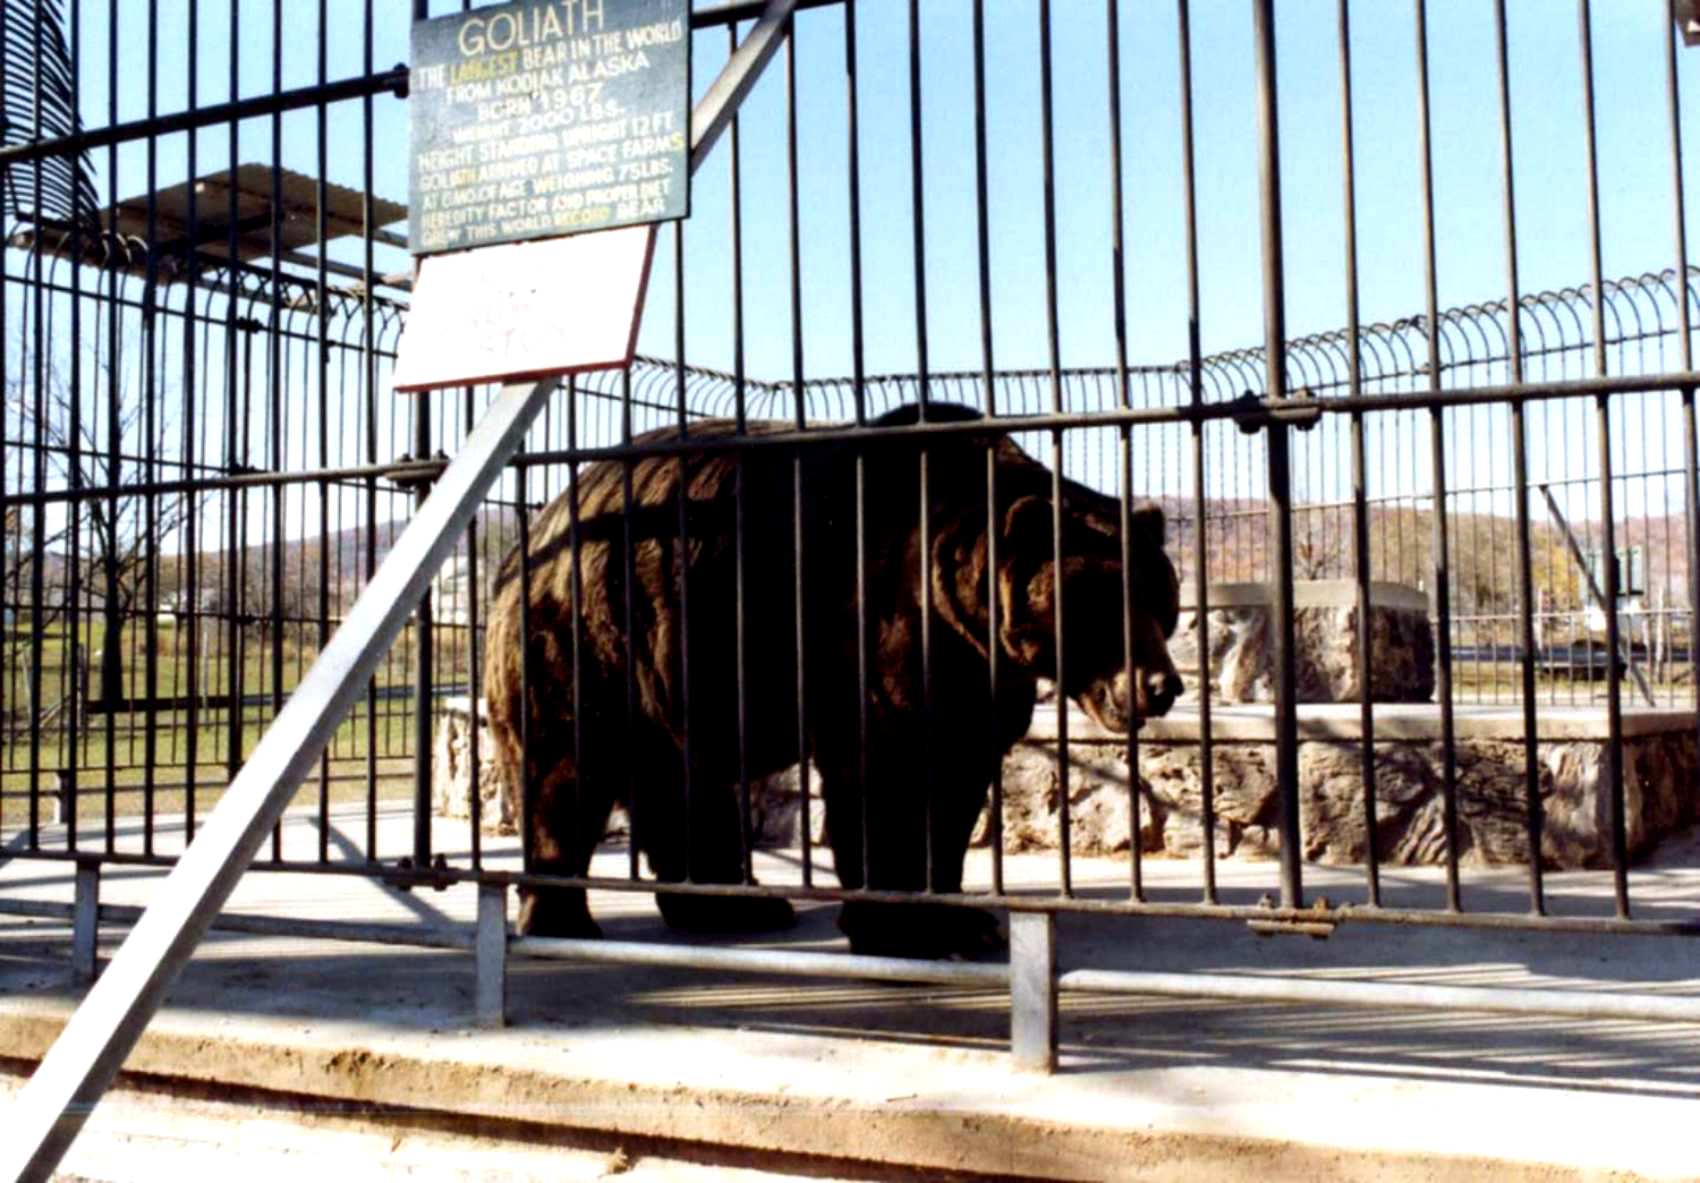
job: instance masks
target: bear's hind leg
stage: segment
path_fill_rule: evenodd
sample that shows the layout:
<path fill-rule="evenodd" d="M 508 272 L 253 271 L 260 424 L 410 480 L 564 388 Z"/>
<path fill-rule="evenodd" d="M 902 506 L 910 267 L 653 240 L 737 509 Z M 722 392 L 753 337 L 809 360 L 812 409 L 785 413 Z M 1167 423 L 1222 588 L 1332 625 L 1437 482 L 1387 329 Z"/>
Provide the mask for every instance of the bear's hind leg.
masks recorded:
<path fill-rule="evenodd" d="M 930 822 L 925 808 L 929 787 L 922 772 L 882 769 L 877 776 L 870 770 L 867 812 L 872 844 L 864 854 L 862 847 L 862 802 L 852 778 L 835 778 L 827 784 L 828 821 L 840 883 L 851 890 L 864 886 L 864 857 L 870 890 L 921 892 L 927 887 L 928 845 L 932 846 L 932 889 L 948 893 L 960 892 L 964 856 L 984 792 L 941 773 L 930 787 L 936 803 Z M 912 903 L 891 904 L 852 900 L 841 906 L 839 925 L 856 954 L 913 958 L 969 957 L 998 951 L 1004 947 L 996 915 L 980 909 L 926 903 L 923 896 Z"/>
<path fill-rule="evenodd" d="M 588 874 L 591 858 L 604 835 L 612 801 L 595 776 L 580 780 L 571 759 L 564 759 L 539 781 L 536 793 L 533 817 L 521 823 L 530 825 L 533 841 L 528 868 L 529 873 L 578 877 Z M 603 935 L 588 911 L 585 890 L 577 888 L 521 886 L 518 890 L 519 906 L 517 933 L 530 936 L 593 939 Z"/>
<path fill-rule="evenodd" d="M 742 840 L 736 791 L 720 784 L 695 782 L 690 793 L 688 834 L 680 824 L 687 816 L 682 765 L 675 748 L 668 759 L 646 762 L 636 789 L 637 805 L 634 811 L 635 836 L 658 881 L 732 885 L 743 882 Z M 680 931 L 706 933 L 746 933 L 771 931 L 791 926 L 796 918 L 791 904 L 784 899 L 750 896 L 723 896 L 657 891 L 656 903 L 667 925 Z"/>

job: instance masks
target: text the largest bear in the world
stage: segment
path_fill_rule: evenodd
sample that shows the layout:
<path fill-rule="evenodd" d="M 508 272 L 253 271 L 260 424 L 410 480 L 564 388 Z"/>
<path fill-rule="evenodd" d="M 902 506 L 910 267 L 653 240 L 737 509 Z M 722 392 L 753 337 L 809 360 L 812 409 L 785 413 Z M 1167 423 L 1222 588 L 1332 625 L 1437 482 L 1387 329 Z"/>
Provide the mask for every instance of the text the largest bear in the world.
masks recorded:
<path fill-rule="evenodd" d="M 1125 585 L 1120 503 L 1067 480 L 1057 514 L 1052 473 L 1003 436 L 994 439 L 996 501 L 989 503 L 986 437 L 928 437 L 926 538 L 922 539 L 920 437 L 897 434 L 867 448 L 859 514 L 856 454 L 846 445 L 714 451 L 650 455 L 631 463 L 632 510 L 624 512 L 624 465 L 600 461 L 579 473 L 577 572 L 568 494 L 547 505 L 532 525 L 524 579 L 515 553 L 503 565 L 487 631 L 485 693 L 496 754 L 537 875 L 585 876 L 615 802 L 626 805 L 634 839 L 660 882 L 740 883 L 745 873 L 737 784 L 811 759 L 820 774 L 837 879 L 849 890 L 960 892 L 967 845 L 1001 760 L 1030 725 L 1038 680 L 1057 676 L 1056 597 L 1063 598 L 1063 690 L 1104 726 L 1120 731 L 1167 710 L 1182 689 L 1166 649 L 1177 618 L 1177 584 L 1156 506 L 1131 511 Z M 926 957 L 974 954 L 1000 943 L 995 918 L 972 908 L 848 901 L 839 918 L 855 953 Z M 754 931 L 788 925 L 792 907 L 782 899 L 659 891 L 656 899 L 668 924 L 695 931 Z M 519 930 L 536 935 L 589 937 L 599 933 L 579 889 L 522 887 Z M 738 683 L 737 488 L 741 480 L 744 521 L 742 703 Z M 802 456 L 802 628 L 798 630 L 795 465 Z M 798 751 L 798 632 L 802 632 L 807 751 Z M 694 439 L 725 440 L 735 425 L 712 420 L 690 425 Z M 928 419 L 977 417 L 965 408 L 933 405 Z M 875 427 L 916 422 L 913 406 L 876 420 Z M 757 437 L 790 430 L 789 424 L 753 422 L 746 429 Z M 859 636 L 866 636 L 866 700 L 860 701 Z M 923 613 L 930 609 L 931 656 L 923 675 Z M 667 429 L 638 437 L 639 446 L 678 439 Z M 858 573 L 858 517 L 865 565 Z M 997 647 L 996 694 L 989 665 Z"/>

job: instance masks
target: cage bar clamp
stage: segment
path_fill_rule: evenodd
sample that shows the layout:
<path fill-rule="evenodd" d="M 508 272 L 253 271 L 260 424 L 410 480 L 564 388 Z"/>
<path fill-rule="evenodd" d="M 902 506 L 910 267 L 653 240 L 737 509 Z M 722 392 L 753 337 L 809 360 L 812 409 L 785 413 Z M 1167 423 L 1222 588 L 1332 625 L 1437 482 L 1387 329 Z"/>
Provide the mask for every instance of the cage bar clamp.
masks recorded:
<path fill-rule="evenodd" d="M 1322 412 L 1312 391 L 1307 387 L 1299 390 L 1291 398 L 1275 399 L 1260 397 L 1248 389 L 1231 403 L 1231 418 L 1245 435 L 1253 435 L 1271 426 L 1278 425 L 1290 426 L 1309 433 L 1320 421 Z"/>
<path fill-rule="evenodd" d="M 385 877 L 386 881 L 393 887 L 402 892 L 410 892 L 416 887 L 428 887 L 435 892 L 444 892 L 457 881 L 453 878 L 446 856 L 439 851 L 432 858 L 428 868 L 415 862 L 412 856 L 403 856 L 396 861 L 395 870 L 400 874 Z"/>
<path fill-rule="evenodd" d="M 1282 935 L 1308 936 L 1316 940 L 1324 940 L 1331 936 L 1341 922 L 1325 896 L 1319 896 L 1312 902 L 1308 911 L 1315 914 L 1314 919 L 1306 915 L 1248 919 L 1247 926 L 1256 935 L 1264 937 Z M 1259 899 L 1259 907 L 1275 911 L 1276 901 L 1272 895 L 1266 894 Z"/>
<path fill-rule="evenodd" d="M 410 453 L 399 456 L 382 474 L 382 478 L 401 489 L 431 488 L 447 464 L 449 459 L 440 448 L 432 457 L 425 459 L 415 459 Z"/>

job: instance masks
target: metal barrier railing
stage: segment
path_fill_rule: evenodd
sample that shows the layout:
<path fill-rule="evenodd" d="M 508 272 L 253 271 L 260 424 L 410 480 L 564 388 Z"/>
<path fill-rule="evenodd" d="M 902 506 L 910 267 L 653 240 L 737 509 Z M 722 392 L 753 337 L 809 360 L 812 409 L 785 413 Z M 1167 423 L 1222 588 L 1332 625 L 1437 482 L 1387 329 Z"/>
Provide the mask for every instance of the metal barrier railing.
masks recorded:
<path fill-rule="evenodd" d="M 92 975 L 95 926 L 134 917 L 98 903 L 102 865 L 175 863 L 172 877 L 31 1087 L 32 1132 L 5 1147 L 39 1175 L 104 1085 L 201 933 L 213 924 L 474 949 L 480 1018 L 499 1023 L 509 955 L 985 984 L 1011 990 L 1017 1062 L 1043 1070 L 1055 1061 L 1057 991 L 1075 988 L 1637 1018 L 1700 1018 L 1692 999 L 1119 975 L 1058 965 L 1054 916 L 1069 913 L 1211 919 L 1320 936 L 1342 923 L 1695 936 L 1700 923 L 1631 911 L 1621 669 L 1605 661 L 1605 792 L 1614 916 L 1547 914 L 1537 591 L 1565 597 L 1547 616 L 1581 616 L 1586 581 L 1530 515 L 1531 486 L 1548 488 L 1586 553 L 1599 535 L 1606 654 L 1635 654 L 1618 621 L 1620 520 L 1668 506 L 1655 576 L 1700 604 L 1692 328 L 1674 39 L 1665 29 L 1679 264 L 1667 276 L 1606 284 L 1592 206 L 1590 284 L 1535 298 L 1519 294 L 1504 5 L 1496 5 L 1508 300 L 1444 313 L 1439 308 L 1425 6 L 1416 8 L 1425 312 L 1388 326 L 1359 324 L 1350 11 L 1339 5 L 1347 328 L 1288 341 L 1273 2 L 1253 0 L 1263 346 L 1207 356 L 1202 348 L 1189 5 L 1177 4 L 1188 340 L 1181 364 L 1135 365 L 1123 240 L 1122 12 L 1106 0 L 1107 174 L 1111 368 L 1065 368 L 1053 12 L 1039 3 L 1037 139 L 1045 365 L 1018 371 L 995 366 L 986 5 L 966 12 L 972 127 L 977 369 L 941 369 L 931 341 L 927 163 L 920 4 L 906 4 L 908 205 L 915 372 L 871 376 L 862 118 L 857 2 L 813 3 L 843 56 L 844 186 L 848 379 L 817 379 L 805 360 L 803 141 L 793 6 L 778 0 L 695 13 L 699 50 L 727 29 L 727 85 L 710 93 L 727 133 L 724 371 L 687 368 L 687 229 L 670 234 L 672 360 L 578 380 L 566 399 L 544 386 L 380 399 L 404 295 L 397 241 L 378 225 L 371 104 L 405 83 L 405 71 L 376 72 L 370 3 L 357 78 L 298 89 L 204 106 L 191 85 L 186 113 L 0 148 L 8 177 L 94 149 L 147 151 L 148 195 L 127 211 L 110 185 L 104 224 L 21 220 L 25 273 L 0 271 L 0 340 L 19 339 L 0 376 L 19 395 L 0 417 L 0 595 L 20 657 L 0 672 L 19 733 L 0 759 L 0 808 L 21 841 L 5 853 L 75 866 L 73 957 Z M 1364 902 L 1311 901 L 1305 887 L 1294 619 L 1300 573 L 1353 582 L 1359 687 L 1371 685 L 1370 584 L 1378 578 L 1423 584 L 1436 628 L 1444 908 L 1396 907 L 1381 895 L 1374 705 L 1364 693 L 1357 736 L 1366 840 Z M 1198 705 L 1202 843 L 1196 899 L 1153 898 L 1143 876 L 1140 716 L 1173 698 L 1162 642 L 1176 607 L 1133 577 L 1168 565 L 1137 546 L 1139 491 L 1166 505 L 1207 655 L 1213 585 L 1237 578 L 1270 582 L 1279 903 L 1247 907 L 1218 890 L 1211 692 Z M 1466 908 L 1457 725 L 1465 669 L 1490 650 L 1496 702 L 1501 647 L 1521 724 L 1527 913 Z M 567 929 L 593 926 L 580 897 L 589 889 L 654 893 L 669 920 L 723 908 L 774 917 L 786 900 L 835 901 L 860 920 L 849 957 L 592 943 L 536 924 L 536 900 L 554 900 Z M 789 382 L 750 379 L 740 128 L 730 112 L 782 39 L 787 81 L 769 173 L 784 180 L 788 238 Z M 500 715 L 525 855 L 518 873 L 486 865 L 475 803 L 466 858 L 440 858 L 428 826 L 432 703 L 449 686 L 472 699 L 474 765 L 480 709 Z M 214 916 L 237 875 L 270 840 L 266 869 L 478 890 L 478 924 L 455 931 Z M 1131 827 L 1125 899 L 1081 898 L 1070 859 L 1071 694 L 1121 725 Z M 1027 725 L 1040 672 L 1062 685 L 1054 710 L 1059 847 L 1046 895 L 1016 893 L 1003 875 L 1001 731 Z M 804 828 L 800 885 L 755 885 L 748 817 L 751 780 L 800 762 L 804 807 L 830 811 L 836 889 Z M 185 241 L 170 240 L 154 171 L 162 135 L 228 127 L 225 219 L 187 187 Z M 315 774 L 321 822 L 344 784 L 358 786 L 367 833 L 355 859 L 288 850 L 277 819 L 298 784 Z M 306 265 L 281 253 L 281 119 L 315 116 L 317 254 Z M 1010 914 L 1009 964 L 888 958 L 867 917 L 901 907 L 961 953 L 990 948 L 985 907 Z M 270 249 L 250 255 L 236 210 L 240 119 L 272 121 Z M 604 794 L 630 807 L 629 874 L 590 874 L 601 818 L 559 820 L 581 804 L 593 752 Z M 360 105 L 363 189 L 345 209 L 328 186 L 331 106 Z M 988 796 L 990 891 L 964 891 L 956 832 Z M 1107 576 L 1088 632 L 1072 631 L 1061 588 L 1071 563 Z M 720 789 L 736 806 L 706 869 L 689 842 L 697 804 Z M 405 850 L 380 849 L 375 806 L 389 792 L 411 799 L 414 826 Z M 932 742 L 975 756 L 973 792 L 947 801 Z M 357 209 L 359 264 L 331 257 L 328 230 Z M 1659 442 L 1626 468 L 1621 452 L 1632 407 Z M 683 817 L 683 858 L 654 844 L 655 812 Z M 133 796 L 145 822 L 140 850 L 118 842 L 116 821 Z M 1647 689 L 1664 704 L 1693 697 L 1700 679 L 1689 675 Z M 892 605 L 875 602 L 879 572 L 914 568 Z M 180 856 L 152 828 L 165 808 L 184 816 Z M 141 520 L 129 557 L 114 542 L 121 511 Z M 493 676 L 524 705 L 477 704 Z M 875 651 L 891 634 L 912 645 L 887 669 Z M 972 672 L 964 695 L 940 694 L 946 668 Z M 876 833 L 906 844 L 902 859 L 876 860 Z M 521 935 L 507 936 L 510 889 L 523 898 Z M 119 394 L 131 380 L 144 392 L 127 426 Z M 54 796 L 71 804 L 58 831 L 41 813 Z M 812 627 L 825 602 L 843 609 L 834 629 Z M 92 829 L 77 806 L 91 791 L 103 807 Z M 146 222 L 141 236 L 114 233 L 121 213 Z M 826 778 L 825 800 L 810 800 L 810 765 Z M 637 720 L 641 694 L 667 706 Z"/>

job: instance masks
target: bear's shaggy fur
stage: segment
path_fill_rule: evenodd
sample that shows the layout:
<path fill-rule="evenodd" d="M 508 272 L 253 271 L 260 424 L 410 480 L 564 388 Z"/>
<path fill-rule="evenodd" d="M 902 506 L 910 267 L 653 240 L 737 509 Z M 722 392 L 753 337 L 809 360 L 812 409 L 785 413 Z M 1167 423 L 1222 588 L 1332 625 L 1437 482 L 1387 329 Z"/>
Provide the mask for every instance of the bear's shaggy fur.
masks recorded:
<path fill-rule="evenodd" d="M 570 494 L 546 506 L 530 529 L 528 638 L 522 647 L 518 552 L 504 562 L 487 632 L 485 692 L 495 750 L 527 835 L 533 872 L 583 876 L 615 801 L 627 805 L 634 841 L 661 882 L 736 883 L 746 876 L 735 785 L 799 762 L 796 489 L 800 480 L 806 752 L 820 770 L 836 874 L 847 889 L 959 891 L 966 845 L 1003 756 L 1030 726 L 1038 679 L 1055 677 L 1056 591 L 1062 587 L 1066 664 L 1062 689 L 1105 725 L 1120 730 L 1167 709 L 1180 688 L 1165 647 L 1177 615 L 1177 585 L 1156 507 L 1134 509 L 1126 541 L 1132 603 L 1124 607 L 1121 505 L 1072 481 L 1063 482 L 1060 548 L 1053 534 L 1052 474 L 1009 440 L 933 435 L 925 457 L 929 510 L 922 542 L 920 437 L 910 434 L 866 448 L 860 473 L 851 446 L 711 448 L 736 433 L 733 423 L 712 420 L 689 427 L 712 450 L 648 456 L 631 464 L 632 513 L 625 515 L 621 463 L 593 463 L 578 476 L 576 575 Z M 997 944 L 996 921 L 971 910 L 850 902 L 839 920 L 856 952 L 919 957 L 971 953 Z M 657 900 L 668 923 L 693 930 L 756 930 L 789 922 L 785 901 L 661 892 Z M 522 889 L 520 931 L 541 935 L 596 935 L 582 890 Z M 862 487 L 866 633 L 859 633 L 857 486 Z M 858 635 L 866 636 L 866 716 L 859 707 Z M 968 408 L 932 405 L 928 419 L 977 418 Z M 876 420 L 875 427 L 916 422 L 914 406 Z M 748 423 L 753 438 L 791 430 L 787 423 Z M 742 595 L 746 637 L 740 662 L 735 620 Z M 639 436 L 640 445 L 673 443 L 675 430 Z M 1124 610 L 1131 621 L 1131 669 L 1124 661 Z M 741 586 L 735 571 L 740 533 L 745 560 Z M 993 472 L 997 512 L 987 512 Z M 998 653 L 995 695 L 989 657 Z"/>

